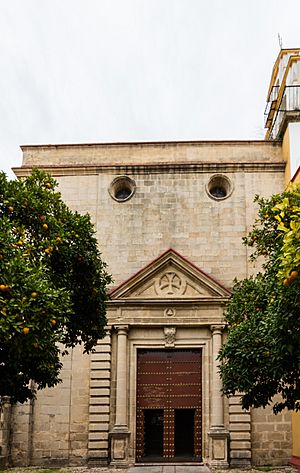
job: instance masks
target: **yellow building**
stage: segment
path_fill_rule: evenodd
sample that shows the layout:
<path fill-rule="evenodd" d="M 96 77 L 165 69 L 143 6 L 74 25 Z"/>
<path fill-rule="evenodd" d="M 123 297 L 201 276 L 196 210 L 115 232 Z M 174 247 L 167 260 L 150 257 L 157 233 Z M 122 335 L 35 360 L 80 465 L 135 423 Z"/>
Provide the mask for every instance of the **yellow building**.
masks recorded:
<path fill-rule="evenodd" d="M 268 93 L 266 112 L 266 126 L 267 130 L 266 137 L 267 140 L 282 140 L 282 146 L 283 156 L 286 161 L 285 178 L 286 187 L 290 183 L 300 183 L 300 49 L 282 49 L 279 54 L 273 68 L 271 80 Z M 293 449 L 291 463 L 300 469 L 300 412 L 294 412 L 292 418 Z"/>

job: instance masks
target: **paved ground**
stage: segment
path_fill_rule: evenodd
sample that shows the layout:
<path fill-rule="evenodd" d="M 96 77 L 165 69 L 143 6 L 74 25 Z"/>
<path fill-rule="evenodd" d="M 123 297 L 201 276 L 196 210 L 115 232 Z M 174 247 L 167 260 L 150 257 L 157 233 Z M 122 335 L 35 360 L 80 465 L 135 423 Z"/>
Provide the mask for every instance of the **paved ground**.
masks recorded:
<path fill-rule="evenodd" d="M 211 473 L 208 467 L 201 465 L 146 465 L 137 466 L 131 467 L 127 470 L 127 473 Z"/>
<path fill-rule="evenodd" d="M 246 470 L 237 469 L 222 470 L 213 468 L 210 470 L 207 466 L 178 464 L 174 465 L 168 464 L 164 465 L 141 465 L 133 466 L 128 468 L 116 469 L 109 467 L 95 467 L 91 468 L 83 467 L 71 467 L 60 469 L 52 473 L 245 473 Z M 269 466 L 265 468 L 261 466 L 259 470 L 254 468 L 247 470 L 246 473 L 299 473 L 299 471 L 289 466 L 273 467 L 273 468 Z M 0 473 L 44 473 L 40 467 L 40 469 L 34 468 L 13 468 L 8 470 L 4 470 Z M 50 473 L 48 469 L 47 473 Z"/>

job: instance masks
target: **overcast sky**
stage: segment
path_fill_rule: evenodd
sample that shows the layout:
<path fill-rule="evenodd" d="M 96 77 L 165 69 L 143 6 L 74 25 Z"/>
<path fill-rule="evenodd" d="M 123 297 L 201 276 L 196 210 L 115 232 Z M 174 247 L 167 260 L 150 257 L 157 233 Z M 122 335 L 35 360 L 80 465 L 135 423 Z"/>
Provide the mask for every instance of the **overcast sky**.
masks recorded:
<path fill-rule="evenodd" d="M 279 51 L 278 32 L 282 36 L 283 48 L 300 47 L 300 0 L 294 0 L 99 0 L 0 0 L 0 168 L 11 176 L 10 167 L 21 165 L 22 157 L 19 145 L 27 144 L 178 140 L 262 139 L 264 135 L 263 115 L 267 90 L 273 65 Z"/>

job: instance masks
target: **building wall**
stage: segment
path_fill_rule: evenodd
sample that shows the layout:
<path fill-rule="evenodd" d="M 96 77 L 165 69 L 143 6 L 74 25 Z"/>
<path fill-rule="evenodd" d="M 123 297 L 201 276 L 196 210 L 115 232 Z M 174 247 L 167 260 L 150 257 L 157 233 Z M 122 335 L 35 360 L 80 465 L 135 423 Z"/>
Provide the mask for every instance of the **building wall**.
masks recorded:
<path fill-rule="evenodd" d="M 282 191 L 284 184 L 284 167 L 281 144 L 268 142 L 206 142 L 200 143 L 177 143 L 71 146 L 25 147 L 23 167 L 15 171 L 19 175 L 26 175 L 32 166 L 44 167 L 57 178 L 63 198 L 71 208 L 83 213 L 89 212 L 95 224 L 100 251 L 117 286 L 171 247 L 229 289 L 235 277 L 242 280 L 260 267 L 249 263 L 248 249 L 242 244 L 242 238 L 251 228 L 257 210 L 252 200 L 256 194 L 267 196 Z M 115 393 L 115 375 L 112 369 L 111 400 L 112 412 L 108 412 L 108 393 L 97 399 L 100 378 L 90 376 L 90 358 L 76 349 L 65 361 L 62 377 L 64 382 L 53 389 L 40 392 L 34 405 L 19 406 L 14 416 L 14 441 L 12 456 L 14 464 L 84 464 L 87 460 L 89 450 L 97 449 L 96 443 L 108 450 L 108 430 L 113 421 L 113 404 Z M 268 432 L 278 432 L 283 420 L 269 413 L 252 411 L 252 425 L 247 426 L 247 446 L 251 427 L 253 438 L 253 461 L 258 464 L 273 464 L 286 463 L 290 446 L 287 438 L 285 448 L 276 448 L 273 456 L 265 453 L 273 448 L 275 440 Z M 136 193 L 130 200 L 120 203 L 111 198 L 108 189 L 114 178 L 120 175 L 127 175 L 136 182 Z M 232 183 L 233 191 L 228 199 L 217 201 L 208 196 L 206 189 L 210 177 L 216 174 L 226 175 Z M 90 378 L 93 382 L 95 401 L 91 406 Z M 206 391 L 204 405 L 209 402 L 208 380 L 205 380 Z M 225 420 L 229 427 L 228 403 L 226 401 Z M 204 444 L 205 457 L 209 454 L 206 438 Z M 205 411 L 204 421 L 207 431 L 209 422 Z M 285 428 L 289 426 L 289 419 L 284 416 Z M 263 449 L 257 446 L 262 439 L 264 443 Z M 134 430 L 134 420 L 131 413 L 131 426 Z M 151 335 L 150 331 L 143 335 L 145 339 Z M 95 357 L 94 366 L 96 371 L 98 362 Z M 99 417 L 106 415 L 105 423 Z M 111 360 L 114 367 L 115 352 Z M 129 337 L 137 336 L 134 330 Z M 233 428 L 240 428 L 237 422 Z"/>
<path fill-rule="evenodd" d="M 299 172 L 300 164 L 300 123 L 293 122 L 288 124 L 288 125 L 283 138 L 283 157 L 286 162 L 285 181 L 286 188 L 291 182 L 296 184 L 300 182 L 300 176 Z"/>
<path fill-rule="evenodd" d="M 264 409 L 261 408 L 252 410 L 252 460 L 255 465 L 275 465 L 288 464 L 290 460 L 292 451 L 291 412 L 286 410 L 279 414 L 274 415 L 271 406 L 269 406 Z"/>
<path fill-rule="evenodd" d="M 290 151 L 291 173 L 291 178 L 293 178 L 297 172 L 299 168 L 300 164 L 300 122 L 293 122 L 288 125 L 289 129 L 290 139 Z"/>
<path fill-rule="evenodd" d="M 88 355 L 83 355 L 82 350 L 78 347 L 70 351 L 64 359 L 64 365 L 61 375 L 62 382 L 52 389 L 48 388 L 38 392 L 37 399 L 29 403 L 15 406 L 13 410 L 13 419 L 11 460 L 14 466 L 23 465 L 75 465 L 84 463 L 87 455 L 89 415 L 89 370 L 90 360 Z"/>
<path fill-rule="evenodd" d="M 253 204 L 254 194 L 268 195 L 281 190 L 283 185 L 283 174 L 276 169 L 244 168 L 238 164 L 267 164 L 282 162 L 281 149 L 277 144 L 260 142 L 246 144 L 194 146 L 185 145 L 179 153 L 177 145 L 140 147 L 126 146 L 117 153 L 112 147 L 110 160 L 112 164 L 117 160 L 123 166 L 110 169 L 103 168 L 92 175 L 82 172 L 78 175 L 61 175 L 65 171 L 52 168 L 52 172 L 59 174 L 60 189 L 65 200 L 71 207 L 81 212 L 89 212 L 96 227 L 99 246 L 117 285 L 170 247 L 173 248 L 225 284 L 230 286 L 234 277 L 243 278 L 247 276 L 248 264 L 246 256 L 247 250 L 242 243 L 241 239 L 249 230 L 255 217 L 256 208 Z M 130 200 L 121 204 L 115 201 L 108 194 L 108 189 L 115 176 L 125 174 L 135 180 L 137 186 L 135 196 Z M 208 197 L 205 188 L 211 175 L 221 172 L 232 180 L 234 190 L 231 197 L 223 201 L 216 201 Z M 123 168 L 133 162 L 157 162 L 159 157 L 174 164 L 163 169 L 137 165 Z M 104 149 L 103 154 L 94 152 L 91 157 L 94 166 L 97 154 L 98 164 L 109 166 L 108 150 Z M 49 169 L 57 160 L 55 148 L 54 157 L 49 156 L 50 151 L 40 157 L 41 164 L 47 157 Z M 206 163 L 205 167 L 194 172 L 186 166 L 186 160 L 190 163 Z M 78 152 L 78 165 L 88 160 L 89 148 L 83 160 L 81 148 Z M 64 166 L 75 162 L 75 157 L 70 158 L 68 150 Z M 37 164 L 38 156 L 31 159 L 25 158 L 25 163 Z M 62 148 L 59 163 L 63 163 L 64 151 Z M 207 160 L 215 160 L 216 166 Z M 181 163 L 181 168 L 177 171 L 176 167 Z"/>
<path fill-rule="evenodd" d="M 286 162 L 285 179 L 285 188 L 292 184 L 300 184 L 300 122 L 290 122 L 288 125 L 283 138 L 283 157 Z M 299 413 L 293 413 L 292 418 L 292 435 L 293 439 L 292 456 L 292 464 L 300 468 L 300 417 Z M 299 63 L 293 65 L 299 68 Z M 298 78 L 300 75 L 298 71 Z"/>
<path fill-rule="evenodd" d="M 293 422 L 292 426 L 293 438 L 293 455 L 298 458 L 298 462 L 297 463 L 299 467 L 300 465 L 300 413 L 299 411 L 297 412 L 293 412 L 292 414 Z"/>

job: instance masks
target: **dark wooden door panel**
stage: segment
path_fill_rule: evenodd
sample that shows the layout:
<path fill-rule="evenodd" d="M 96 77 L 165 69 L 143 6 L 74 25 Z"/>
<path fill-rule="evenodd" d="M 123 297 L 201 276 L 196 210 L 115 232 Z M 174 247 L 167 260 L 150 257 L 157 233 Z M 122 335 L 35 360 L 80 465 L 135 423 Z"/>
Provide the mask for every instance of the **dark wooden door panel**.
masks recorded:
<path fill-rule="evenodd" d="M 163 426 L 160 425 L 163 439 L 162 452 L 162 458 L 166 461 L 180 459 L 201 459 L 201 356 L 201 350 L 180 349 L 182 350 L 142 350 L 138 351 L 137 376 L 137 431 L 136 444 L 137 460 L 142 459 L 146 461 L 148 457 L 153 460 L 153 455 L 148 452 L 158 452 L 155 437 L 151 445 L 151 421 L 153 424 L 153 429 L 158 428 L 155 423 L 159 423 L 163 418 Z M 184 429 L 188 429 L 188 436 L 184 437 Z"/>

